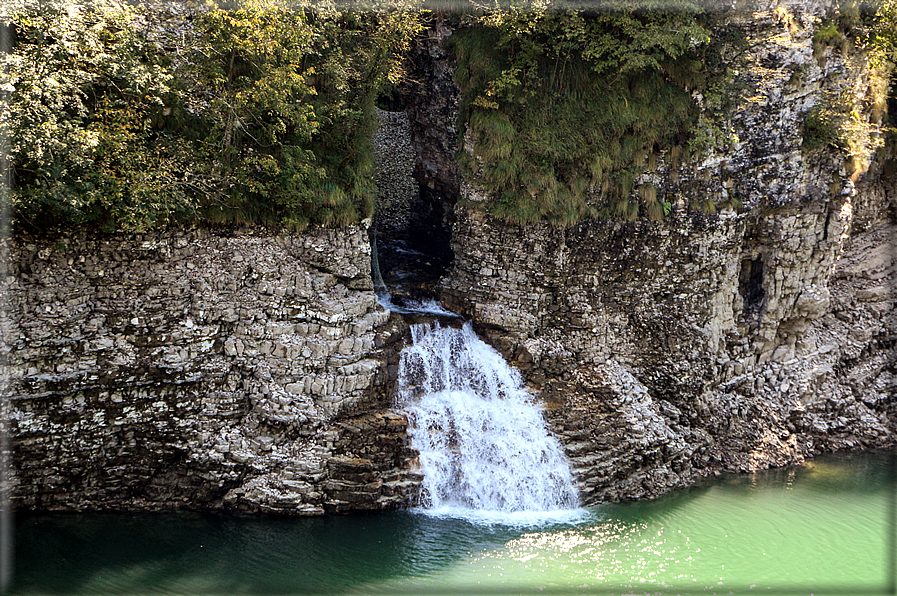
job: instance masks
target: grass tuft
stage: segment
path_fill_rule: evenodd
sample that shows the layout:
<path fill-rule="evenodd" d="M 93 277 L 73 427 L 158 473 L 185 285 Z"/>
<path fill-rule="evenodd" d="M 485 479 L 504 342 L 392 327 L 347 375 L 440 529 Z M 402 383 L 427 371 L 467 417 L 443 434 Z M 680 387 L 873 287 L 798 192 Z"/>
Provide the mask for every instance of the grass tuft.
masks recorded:
<path fill-rule="evenodd" d="M 501 92 L 490 93 L 490 83 L 503 76 L 508 77 L 508 46 L 500 44 L 501 34 L 486 25 L 457 30 L 450 39 L 450 48 L 459 64 L 455 77 L 462 92 L 459 119 L 459 138 L 462 142 L 467 131 L 474 140 L 473 159 L 462 150 L 458 161 L 464 175 L 476 177 L 476 182 L 495 199 L 485 206 L 499 216 L 518 224 L 546 220 L 565 225 L 600 212 L 631 220 L 638 216 L 640 201 L 651 219 L 663 218 L 664 210 L 654 188 L 646 186 L 640 200 L 630 196 L 639 173 L 656 168 L 656 152 L 669 148 L 674 152 L 673 161 L 688 159 L 681 144 L 697 121 L 698 111 L 689 92 L 675 80 L 697 85 L 704 78 L 697 60 L 675 60 L 661 68 L 646 68 L 614 74 L 598 73 L 592 65 L 574 54 L 552 56 L 550 52 L 534 57 L 531 71 L 511 74 L 524 82 L 503 87 Z M 527 81 L 539 81 L 539 90 L 527 85 Z"/>

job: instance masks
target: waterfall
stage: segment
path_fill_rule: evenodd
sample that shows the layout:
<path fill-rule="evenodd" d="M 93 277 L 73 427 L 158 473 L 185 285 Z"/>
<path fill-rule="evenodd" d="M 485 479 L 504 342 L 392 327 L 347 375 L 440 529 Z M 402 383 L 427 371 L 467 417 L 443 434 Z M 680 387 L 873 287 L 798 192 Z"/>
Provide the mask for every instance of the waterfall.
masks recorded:
<path fill-rule="evenodd" d="M 420 464 L 423 472 L 422 503 L 427 510 L 439 512 L 488 512 L 504 514 L 561 512 L 576 509 L 578 502 L 567 460 L 557 439 L 550 434 L 541 411 L 523 385 L 519 373 L 508 365 L 498 352 L 477 338 L 468 322 L 461 329 L 422 325 L 412 326 L 413 344 L 402 351 L 399 368 L 399 401 L 408 413 L 412 446 L 420 452 Z"/>

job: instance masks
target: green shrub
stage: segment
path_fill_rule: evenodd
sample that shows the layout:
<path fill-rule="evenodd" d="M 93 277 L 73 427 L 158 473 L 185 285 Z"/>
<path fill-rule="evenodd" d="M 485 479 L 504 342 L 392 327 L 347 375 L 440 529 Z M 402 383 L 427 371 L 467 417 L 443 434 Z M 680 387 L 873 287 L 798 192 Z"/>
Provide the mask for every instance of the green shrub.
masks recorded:
<path fill-rule="evenodd" d="M 0 113 L 3 128 L 8 134 L 14 186 L 9 198 L 17 222 L 39 226 L 94 222 L 108 229 L 119 227 L 142 229 L 176 215 L 191 213 L 196 208 L 188 174 L 195 161 L 189 145 L 158 124 L 180 101 L 167 56 L 147 38 L 135 13 L 126 6 L 110 3 L 80 5 L 45 2 L 27 5 L 13 16 L 15 48 L 1 57 L 9 93 Z"/>
<path fill-rule="evenodd" d="M 838 24 L 833 22 L 828 22 L 818 28 L 813 37 L 813 42 L 815 46 L 839 46 L 842 40 L 842 36 L 838 28 Z"/>
<path fill-rule="evenodd" d="M 806 151 L 812 151 L 828 147 L 846 151 L 846 144 L 841 137 L 840 124 L 840 116 L 828 106 L 816 106 L 805 114 L 802 130 L 803 136 L 801 148 Z"/>
<path fill-rule="evenodd" d="M 868 168 L 875 152 L 885 143 L 876 122 L 869 122 L 868 117 L 860 113 L 856 98 L 846 89 L 839 92 L 830 91 L 824 94 L 821 101 L 804 115 L 802 149 L 807 152 L 828 148 L 840 152 L 848 161 L 853 173 L 864 173 Z M 870 81 L 874 81 L 876 76 L 870 76 Z M 883 89 L 878 93 L 886 93 Z"/>

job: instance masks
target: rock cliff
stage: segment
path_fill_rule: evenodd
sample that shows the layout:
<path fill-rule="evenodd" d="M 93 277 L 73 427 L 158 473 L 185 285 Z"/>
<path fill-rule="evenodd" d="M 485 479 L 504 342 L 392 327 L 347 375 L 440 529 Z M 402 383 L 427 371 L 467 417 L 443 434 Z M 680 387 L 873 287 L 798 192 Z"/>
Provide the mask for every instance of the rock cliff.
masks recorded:
<path fill-rule="evenodd" d="M 893 181 L 867 176 L 858 157 L 847 160 L 831 149 L 809 152 L 802 148 L 802 117 L 834 91 L 850 96 L 867 144 L 873 144 L 880 119 L 870 111 L 870 82 L 864 58 L 850 50 L 814 47 L 813 36 L 825 7 L 793 5 L 787 8 L 728 15 L 726 26 L 739 29 L 751 43 L 743 55 L 730 57 L 742 98 L 728 118 L 738 141 L 683 164 L 664 152 L 636 184 L 651 183 L 672 202 L 672 213 L 661 222 L 588 221 L 564 229 L 546 224 L 518 227 L 498 220 L 475 206 L 489 200 L 472 180 L 463 185 L 453 229 L 454 266 L 442 284 L 444 303 L 472 318 L 486 337 L 520 368 L 547 405 L 547 415 L 566 445 L 587 502 L 656 495 L 706 474 L 788 464 L 825 450 L 890 445 L 894 442 L 895 344 L 895 187 Z M 716 210 L 694 208 L 711 200 Z"/>
<path fill-rule="evenodd" d="M 390 411 L 387 368 L 404 328 L 379 306 L 371 286 L 369 245 L 366 225 L 338 230 L 319 230 L 296 236 L 273 236 L 261 230 L 191 230 L 113 237 L 78 235 L 45 239 L 18 237 L 7 246 L 10 268 L 5 286 L 7 395 L 16 466 L 15 502 L 22 507 L 47 509 L 212 507 L 308 514 L 407 505 L 419 480 L 408 464 L 415 454 L 407 445 L 405 416 Z"/>
<path fill-rule="evenodd" d="M 833 149 L 802 150 L 804 115 L 833 92 L 851 96 L 869 156 L 877 124 L 865 62 L 850 48 L 813 46 L 814 32 L 830 7 L 817 2 L 793 2 L 730 13 L 725 23 L 752 41 L 745 52 L 729 57 L 742 98 L 727 119 L 738 141 L 683 161 L 663 152 L 636 183 L 650 183 L 671 201 L 671 213 L 661 221 L 589 220 L 567 227 L 507 224 L 477 207 L 488 198 L 470 181 L 462 183 L 456 162 L 458 92 L 452 81 L 453 63 L 442 45 L 452 28 L 438 19 L 413 50 L 403 113 L 382 113 L 378 143 L 397 175 L 381 177 L 392 209 L 381 211 L 382 233 L 421 237 L 423 247 L 453 262 L 440 287 L 443 303 L 473 320 L 476 330 L 521 370 L 570 456 L 585 503 L 657 495 L 707 474 L 789 464 L 821 451 L 893 445 L 897 421 L 895 387 L 896 179 L 868 172 L 862 158 L 847 160 Z M 407 506 L 420 486 L 403 414 L 392 410 L 396 358 L 408 328 L 378 305 L 371 279 L 367 221 L 365 225 L 279 237 L 260 229 L 192 229 L 110 237 L 79 234 L 49 238 L 17 237 L 3 245 L 10 266 L 3 279 L 5 401 L 15 455 L 15 503 L 25 508 L 211 508 L 307 514 Z M 711 200 L 717 210 L 695 209 Z"/>

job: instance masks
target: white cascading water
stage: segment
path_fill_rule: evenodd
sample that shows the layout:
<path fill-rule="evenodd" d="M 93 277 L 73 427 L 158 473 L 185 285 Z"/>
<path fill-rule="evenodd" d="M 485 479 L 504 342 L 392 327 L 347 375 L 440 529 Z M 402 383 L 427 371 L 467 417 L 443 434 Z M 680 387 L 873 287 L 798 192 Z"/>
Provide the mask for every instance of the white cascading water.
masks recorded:
<path fill-rule="evenodd" d="M 402 351 L 399 368 L 399 399 L 409 416 L 411 443 L 420 453 L 420 464 L 423 472 L 422 503 L 425 509 L 439 513 L 488 512 L 505 514 L 571 511 L 579 504 L 567 461 L 558 440 L 550 434 L 541 411 L 523 385 L 519 373 L 508 365 L 498 352 L 477 338 L 468 322 L 460 329 L 416 324 L 412 328 L 413 344 Z"/>

